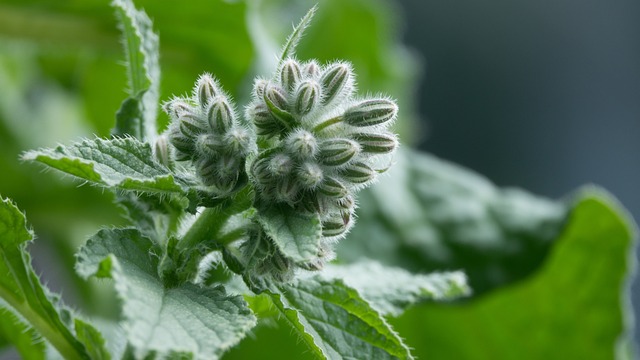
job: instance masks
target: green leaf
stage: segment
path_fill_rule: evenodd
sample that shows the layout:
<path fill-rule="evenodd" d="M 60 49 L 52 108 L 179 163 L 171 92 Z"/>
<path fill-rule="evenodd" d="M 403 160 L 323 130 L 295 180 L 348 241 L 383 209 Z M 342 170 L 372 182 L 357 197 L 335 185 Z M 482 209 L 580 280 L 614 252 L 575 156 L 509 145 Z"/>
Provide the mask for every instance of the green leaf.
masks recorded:
<path fill-rule="evenodd" d="M 288 37 L 282 50 L 280 57 L 280 65 L 285 60 L 290 57 L 295 56 L 295 52 L 298 45 L 300 41 L 303 36 L 305 31 L 309 26 L 312 19 L 317 9 L 317 5 L 314 5 L 305 15 L 300 21 L 297 26 L 295 26 L 292 33 Z"/>
<path fill-rule="evenodd" d="M 85 278 L 92 276 L 113 278 L 118 295 L 123 304 L 123 327 L 130 345 L 134 346 L 136 358 L 142 358 L 152 353 L 162 356 L 175 352 L 188 354 L 196 359 L 217 359 L 226 350 L 238 343 L 255 324 L 255 319 L 242 298 L 238 296 L 228 296 L 222 287 L 212 288 L 203 288 L 190 283 L 167 289 L 157 274 L 160 250 L 153 242 L 134 229 L 111 229 L 102 230 L 92 237 L 80 250 L 76 269 L 79 275 Z"/>
<path fill-rule="evenodd" d="M 381 315 L 353 289 L 340 280 L 325 280 L 317 276 L 301 279 L 296 279 L 290 284 L 273 285 L 268 292 L 275 307 L 307 346 L 315 357 L 323 359 L 412 359 L 409 350 Z"/>
<path fill-rule="evenodd" d="M 75 331 L 78 339 L 85 347 L 90 359 L 95 360 L 108 360 L 112 358 L 108 351 L 107 352 L 105 341 L 101 333 L 92 326 L 81 320 L 75 318 Z"/>
<path fill-rule="evenodd" d="M 539 267 L 553 242 L 562 230 L 566 220 L 567 205 L 538 197 L 516 189 L 499 189 L 483 177 L 468 170 L 426 154 L 404 150 L 396 153 L 396 163 L 375 187 L 362 191 L 359 196 L 358 222 L 349 235 L 349 241 L 341 242 L 337 252 L 342 260 L 355 261 L 361 256 L 382 261 L 387 264 L 405 268 L 415 273 L 448 270 L 462 270 L 469 276 L 469 285 L 477 296 L 493 288 L 524 278 Z"/>
<path fill-rule="evenodd" d="M 72 315 L 58 303 L 58 298 L 52 295 L 48 291 L 40 282 L 32 267 L 29 254 L 26 250 L 27 243 L 33 239 L 33 234 L 26 228 L 26 219 L 22 212 L 8 199 L 1 199 L 0 204 L 0 274 L 6 274 L 0 278 L 0 297 L 15 311 L 19 314 L 58 350 L 61 355 L 69 359 L 87 359 L 88 355 L 82 343 L 77 339 L 64 321 Z"/>
<path fill-rule="evenodd" d="M 22 159 L 41 163 L 94 184 L 106 187 L 146 192 L 161 193 L 183 193 L 182 187 L 176 182 L 170 170 L 155 161 L 150 145 L 131 138 L 122 138 L 109 140 L 97 139 L 84 141 L 67 146 L 29 151 L 23 154 Z"/>
<path fill-rule="evenodd" d="M 127 61 L 127 68 L 130 90 L 130 97 L 124 101 L 117 115 L 117 123 L 113 134 L 121 136 L 128 135 L 141 139 L 152 139 L 157 135 L 156 124 L 157 111 L 159 95 L 160 70 L 158 60 L 159 40 L 157 35 L 153 31 L 152 22 L 144 11 L 136 10 L 131 0 L 113 0 L 112 5 L 116 10 L 123 32 L 123 40 Z"/>
<path fill-rule="evenodd" d="M 434 273 L 426 275 L 420 274 L 412 274 L 400 268 L 388 267 L 372 261 L 368 261 L 347 265 L 328 265 L 320 275 L 330 279 L 341 279 L 349 286 L 356 290 L 371 306 L 384 315 L 399 316 L 408 306 L 429 300 L 435 300 L 439 301 L 450 300 L 470 294 L 471 290 L 466 283 L 466 276 L 463 272 Z"/>
<path fill-rule="evenodd" d="M 259 211 L 258 220 L 265 230 L 266 234 L 270 236 L 283 254 L 295 262 L 307 262 L 313 260 L 318 256 L 321 237 L 321 223 L 318 215 L 314 216 L 306 216 L 288 207 L 273 207 L 263 211 Z"/>
<path fill-rule="evenodd" d="M 0 301 L 0 344 L 5 345 L 5 343 L 13 345 L 18 353 L 25 359 L 44 360 L 46 349 L 45 344 L 41 339 L 38 333 L 32 328 L 23 323 L 18 317 L 7 309 L 2 307 L 6 305 Z M 4 347 L 0 345 L 0 348 Z"/>
<path fill-rule="evenodd" d="M 517 284 L 494 292 L 474 301 L 453 306 L 430 304 L 409 310 L 398 321 L 399 328 L 422 358 L 489 359 L 612 359 L 622 351 L 622 343 L 631 330 L 631 315 L 627 300 L 630 276 L 634 267 L 634 248 L 637 230 L 623 208 L 609 195 L 600 190 L 591 189 L 583 192 L 573 207 L 568 223 L 540 270 L 531 277 Z"/>

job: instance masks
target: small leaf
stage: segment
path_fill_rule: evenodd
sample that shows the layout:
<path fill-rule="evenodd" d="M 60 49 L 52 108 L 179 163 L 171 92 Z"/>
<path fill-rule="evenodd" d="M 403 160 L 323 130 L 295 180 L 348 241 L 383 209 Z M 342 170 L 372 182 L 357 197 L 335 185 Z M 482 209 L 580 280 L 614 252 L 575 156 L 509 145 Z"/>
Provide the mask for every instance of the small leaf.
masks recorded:
<path fill-rule="evenodd" d="M 435 273 L 426 275 L 420 274 L 412 274 L 400 268 L 388 267 L 372 261 L 346 265 L 330 265 L 320 274 L 324 277 L 331 279 L 341 279 L 349 286 L 353 288 L 377 310 L 384 315 L 399 316 L 408 306 L 428 300 L 448 300 L 469 294 L 471 290 L 466 283 L 466 276 L 461 272 Z"/>
<path fill-rule="evenodd" d="M 268 291 L 274 305 L 293 329 L 297 332 L 315 357 L 322 359 L 412 359 L 409 350 L 380 314 L 375 310 L 354 290 L 340 280 L 324 280 L 316 276 L 302 279 L 298 279 L 287 285 L 281 284 Z"/>
<path fill-rule="evenodd" d="M 306 29 L 309 25 L 318 7 L 314 5 L 305 15 L 300 21 L 297 26 L 294 27 L 293 32 L 289 36 L 286 41 L 281 53 L 280 57 L 280 62 L 278 65 L 278 69 L 280 66 L 286 59 L 295 55 L 296 48 L 304 33 Z"/>
<path fill-rule="evenodd" d="M 7 309 L 2 308 L 7 305 L 0 301 L 0 349 L 2 349 L 5 342 L 13 346 L 23 359 L 45 360 L 46 347 L 39 334 L 32 328 L 23 323 L 18 317 Z"/>
<path fill-rule="evenodd" d="M 223 287 L 211 288 L 203 288 L 190 283 L 171 288 L 165 288 L 157 273 L 160 249 L 150 240 L 134 229 L 111 229 L 102 230 L 92 237 L 80 250 L 76 267 L 78 274 L 85 278 L 92 276 L 114 278 L 116 291 L 123 304 L 123 327 L 128 340 L 133 347 L 136 358 L 143 358 L 153 353 L 160 357 L 175 353 L 181 353 L 185 356 L 197 359 L 218 359 L 224 351 L 237 344 L 254 325 L 256 320 L 241 297 L 226 295 Z"/>
<path fill-rule="evenodd" d="M 61 146 L 29 151 L 23 154 L 22 160 L 36 161 L 94 184 L 106 187 L 147 192 L 162 193 L 183 193 L 182 188 L 175 180 L 169 169 L 155 161 L 150 145 L 131 138 L 123 138 L 119 139 L 105 140 L 99 139 L 87 140 L 67 146 Z"/>
<path fill-rule="evenodd" d="M 319 252 L 321 233 L 321 223 L 318 215 L 313 216 L 309 216 L 301 214 L 288 207 L 273 207 L 264 211 L 260 211 L 258 219 L 265 231 L 273 240 L 283 254 L 295 262 L 307 262 L 316 258 Z"/>
<path fill-rule="evenodd" d="M 150 139 L 156 136 L 156 121 L 159 92 L 160 72 L 158 58 L 159 41 L 157 35 L 153 32 L 151 19 L 142 11 L 136 10 L 131 0 L 113 0 L 112 5 L 115 9 L 123 31 L 123 40 L 127 61 L 127 68 L 130 90 L 130 97 L 125 100 L 118 112 L 116 128 L 114 130 L 115 135 L 128 135 L 141 139 Z"/>
<path fill-rule="evenodd" d="M 92 326 L 81 320 L 75 318 L 75 330 L 78 340 L 84 345 L 89 356 L 93 360 L 109 360 L 112 358 L 106 348 L 105 341 L 101 333 Z"/>

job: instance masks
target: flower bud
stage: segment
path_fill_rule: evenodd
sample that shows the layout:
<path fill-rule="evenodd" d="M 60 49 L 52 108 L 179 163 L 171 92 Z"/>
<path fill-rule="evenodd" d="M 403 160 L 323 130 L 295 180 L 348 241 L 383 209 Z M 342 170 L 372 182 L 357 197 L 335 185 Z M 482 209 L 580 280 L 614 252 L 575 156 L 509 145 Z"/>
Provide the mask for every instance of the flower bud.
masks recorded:
<path fill-rule="evenodd" d="M 257 99 L 262 99 L 264 95 L 265 89 L 268 83 L 268 81 L 264 79 L 258 78 L 254 81 L 253 89 L 254 95 Z"/>
<path fill-rule="evenodd" d="M 314 109 L 318 103 L 320 98 L 320 85 L 316 81 L 308 80 L 301 83 L 296 90 L 295 95 L 295 100 L 294 109 L 297 114 L 302 115 L 306 115 Z"/>
<path fill-rule="evenodd" d="M 288 153 L 292 156 L 302 160 L 314 158 L 318 151 L 318 147 L 316 139 L 312 133 L 302 129 L 293 132 L 285 139 L 285 147 Z"/>
<path fill-rule="evenodd" d="M 270 157 L 259 157 L 252 163 L 250 169 L 251 173 L 258 183 L 264 185 L 268 184 L 272 182 L 273 178 L 272 174 L 269 168 L 269 164 L 271 159 Z"/>
<path fill-rule="evenodd" d="M 344 216 L 340 214 L 333 214 L 326 220 L 322 222 L 322 237 L 332 237 L 339 236 L 345 233 L 351 227 L 352 223 L 351 216 Z"/>
<path fill-rule="evenodd" d="M 323 179 L 323 174 L 322 170 L 316 163 L 310 162 L 304 162 L 296 172 L 299 180 L 301 184 L 304 188 L 310 189 L 314 189 Z"/>
<path fill-rule="evenodd" d="M 292 203 L 296 200 L 299 194 L 300 187 L 298 183 L 295 178 L 290 176 L 288 177 L 284 177 L 278 180 L 276 187 L 275 192 L 276 199 L 283 202 Z"/>
<path fill-rule="evenodd" d="M 359 146 L 355 141 L 347 139 L 331 139 L 323 142 L 321 145 L 319 156 L 319 160 L 325 165 L 330 166 L 340 166 L 346 164 L 358 154 L 360 150 Z"/>
<path fill-rule="evenodd" d="M 350 85 L 352 76 L 350 67 L 346 64 L 342 63 L 338 63 L 330 66 L 323 72 L 320 82 L 322 86 L 323 98 L 323 103 L 328 104 L 338 98 L 347 90 Z"/>
<path fill-rule="evenodd" d="M 178 120 L 180 132 L 185 136 L 191 138 L 195 138 L 200 134 L 206 132 L 206 124 L 196 115 L 192 113 L 183 113 Z"/>
<path fill-rule="evenodd" d="M 207 116 L 210 127 L 215 133 L 224 134 L 232 127 L 234 120 L 234 114 L 226 98 L 227 97 L 219 96 L 213 99 L 212 99 L 208 107 Z"/>
<path fill-rule="evenodd" d="M 282 130 L 282 126 L 280 122 L 275 119 L 265 104 L 261 103 L 254 106 L 248 110 L 247 115 L 252 121 L 256 127 L 257 135 L 263 135 L 268 136 L 279 132 Z"/>
<path fill-rule="evenodd" d="M 202 108 L 206 108 L 209 102 L 215 97 L 221 95 L 221 91 L 219 90 L 217 85 L 212 77 L 208 74 L 204 74 L 200 76 L 197 82 L 196 89 L 196 93 L 199 103 Z"/>
<path fill-rule="evenodd" d="M 280 74 L 281 84 L 284 89 L 289 91 L 293 90 L 296 83 L 300 80 L 301 76 L 301 71 L 298 62 L 292 59 L 289 59 L 284 62 Z"/>
<path fill-rule="evenodd" d="M 303 197 L 300 203 L 302 208 L 306 211 L 313 214 L 320 214 L 321 216 L 325 214 L 329 211 L 330 207 L 330 203 L 328 199 L 320 194 L 313 192 L 307 192 Z"/>
<path fill-rule="evenodd" d="M 186 136 L 180 131 L 180 127 L 178 122 L 174 122 L 170 125 L 168 133 L 169 141 L 181 154 L 188 154 L 189 156 L 193 153 L 194 149 L 194 142 L 192 138 Z M 176 152 L 177 160 L 183 161 L 182 157 L 178 158 L 178 154 Z"/>
<path fill-rule="evenodd" d="M 225 147 L 226 152 L 230 154 L 238 156 L 243 157 L 247 155 L 251 149 L 252 144 L 251 141 L 251 137 L 249 133 L 246 129 L 239 127 L 234 127 L 223 137 L 223 143 Z"/>
<path fill-rule="evenodd" d="M 395 136 L 391 134 L 387 133 L 375 134 L 363 133 L 354 135 L 353 137 L 360 145 L 363 153 L 369 153 L 380 154 L 389 153 L 395 150 L 398 144 L 398 142 Z"/>
<path fill-rule="evenodd" d="M 288 155 L 280 153 L 273 156 L 270 160 L 269 165 L 269 169 L 272 174 L 277 177 L 282 177 L 290 175 L 294 165 L 292 159 Z"/>
<path fill-rule="evenodd" d="M 352 195 L 348 195 L 336 201 L 336 206 L 344 213 L 350 213 L 354 211 L 355 209 L 355 200 L 353 196 Z"/>
<path fill-rule="evenodd" d="M 335 198 L 341 198 L 345 197 L 348 193 L 347 187 L 338 180 L 332 177 L 326 177 L 322 183 L 318 187 L 318 192 L 324 195 Z"/>
<path fill-rule="evenodd" d="M 273 116 L 277 119 L 284 125 L 289 128 L 294 125 L 295 121 L 293 117 L 289 112 L 289 105 L 287 101 L 285 92 L 281 88 L 272 85 L 268 85 L 265 90 L 263 98 L 267 107 Z"/>
<path fill-rule="evenodd" d="M 163 105 L 163 110 L 170 116 L 172 120 L 178 119 L 182 114 L 187 113 L 193 113 L 193 109 L 191 105 L 182 99 L 176 98 L 168 102 Z"/>
<path fill-rule="evenodd" d="M 211 157 L 216 156 L 219 154 L 225 149 L 225 145 L 222 140 L 221 136 L 217 134 L 212 134 L 208 133 L 199 135 L 195 143 L 195 147 L 199 153 Z"/>
<path fill-rule="evenodd" d="M 217 177 L 221 178 L 226 180 L 237 179 L 239 171 L 241 167 L 241 160 L 234 156 L 228 155 L 226 154 L 219 157 L 216 161 L 216 173 Z"/>
<path fill-rule="evenodd" d="M 377 125 L 385 123 L 393 119 L 396 115 L 398 110 L 397 106 L 393 101 L 386 99 L 368 99 L 370 100 L 365 100 L 354 106 L 346 110 L 344 117 L 345 122 L 353 126 L 360 127 L 364 127 Z"/>
<path fill-rule="evenodd" d="M 214 185 L 216 181 L 216 169 L 217 165 L 216 160 L 218 159 L 212 158 L 205 157 L 198 159 L 195 163 L 196 170 L 197 174 L 203 183 L 208 186 Z"/>
<path fill-rule="evenodd" d="M 304 76 L 314 78 L 318 76 L 320 72 L 320 68 L 316 61 L 312 60 L 305 64 L 302 70 L 303 77 Z"/>
<path fill-rule="evenodd" d="M 173 167 L 172 153 L 172 149 L 169 144 L 168 136 L 163 134 L 157 137 L 154 144 L 153 153 L 157 161 L 161 164 L 169 168 Z"/>
<path fill-rule="evenodd" d="M 374 179 L 377 173 L 372 168 L 365 164 L 361 162 L 357 162 L 349 165 L 345 167 L 341 173 L 342 178 L 351 183 L 356 184 L 363 184 L 370 181 Z"/>

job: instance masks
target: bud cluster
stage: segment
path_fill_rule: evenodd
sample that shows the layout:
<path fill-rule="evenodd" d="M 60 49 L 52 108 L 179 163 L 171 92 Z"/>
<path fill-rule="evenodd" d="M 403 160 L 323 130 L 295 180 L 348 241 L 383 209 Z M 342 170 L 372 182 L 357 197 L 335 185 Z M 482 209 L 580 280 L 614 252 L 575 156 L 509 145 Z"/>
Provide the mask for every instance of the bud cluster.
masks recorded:
<path fill-rule="evenodd" d="M 397 105 L 390 99 L 381 97 L 355 99 L 355 80 L 350 64 L 343 62 L 336 62 L 321 67 L 314 61 L 302 63 L 290 58 L 283 62 L 272 80 L 259 79 L 254 83 L 253 100 L 246 110 L 246 118 L 255 125 L 260 151 L 256 156 L 250 158 L 248 172 L 259 200 L 266 204 L 285 204 L 301 212 L 319 215 L 322 222 L 323 249 L 329 249 L 319 254 L 320 260 L 313 264 L 296 264 L 303 267 L 320 268 L 325 259 L 332 257 L 332 244 L 345 235 L 354 223 L 355 193 L 372 182 L 378 174 L 388 168 L 389 156 L 398 146 L 397 137 L 387 129 L 397 115 Z"/>
<path fill-rule="evenodd" d="M 189 161 L 194 165 L 198 176 L 203 185 L 210 187 L 219 195 L 228 194 L 234 190 L 242 183 L 241 179 L 246 177 L 244 170 L 246 158 L 255 146 L 255 140 L 251 132 L 240 124 L 231 99 L 220 88 L 216 81 L 209 74 L 204 74 L 198 80 L 190 98 L 175 98 L 164 105 L 164 109 L 172 119 L 167 134 L 169 141 L 175 148 L 174 154 L 177 161 Z"/>

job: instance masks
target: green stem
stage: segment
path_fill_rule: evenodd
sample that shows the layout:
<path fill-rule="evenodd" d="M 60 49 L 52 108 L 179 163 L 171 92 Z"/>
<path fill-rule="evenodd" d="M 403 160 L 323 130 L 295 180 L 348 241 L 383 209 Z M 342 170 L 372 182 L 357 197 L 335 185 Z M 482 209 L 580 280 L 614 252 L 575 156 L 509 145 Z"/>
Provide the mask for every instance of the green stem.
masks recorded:
<path fill-rule="evenodd" d="M 317 133 L 332 125 L 342 122 L 343 120 L 342 116 L 337 116 L 339 117 L 332 118 L 325 121 L 319 124 L 313 128 L 313 133 Z"/>

